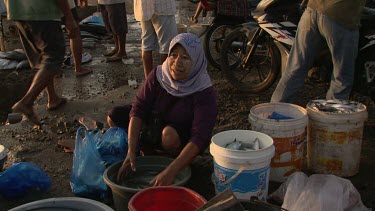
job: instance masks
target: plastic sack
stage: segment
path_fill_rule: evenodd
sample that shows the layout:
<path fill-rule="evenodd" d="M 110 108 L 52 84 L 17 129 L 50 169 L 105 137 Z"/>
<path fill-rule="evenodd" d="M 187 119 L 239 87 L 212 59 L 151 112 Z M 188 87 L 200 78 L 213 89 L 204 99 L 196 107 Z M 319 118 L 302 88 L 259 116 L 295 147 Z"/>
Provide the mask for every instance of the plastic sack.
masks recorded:
<path fill-rule="evenodd" d="M 356 189 L 350 181 L 346 179 L 332 175 L 316 174 L 312 175 L 309 177 L 301 175 L 304 174 L 300 172 L 297 174 L 295 173 L 291 175 L 291 179 L 287 181 L 288 183 L 282 208 L 292 211 L 311 211 L 309 210 L 320 211 L 332 210 L 339 211 L 366 211 L 370 210 L 363 205 L 360 195 Z"/>
<path fill-rule="evenodd" d="M 127 134 L 122 128 L 111 128 L 102 135 L 99 130 L 89 131 L 84 127 L 79 127 L 76 134 L 75 147 L 73 161 L 73 165 L 70 182 L 73 193 L 77 196 L 94 199 L 106 200 L 109 190 L 102 177 L 106 167 L 125 158 L 127 150 Z"/>
<path fill-rule="evenodd" d="M 294 118 L 281 114 L 276 112 L 272 112 L 272 114 L 267 117 L 268 119 L 281 120 L 287 120 L 292 119 Z"/>
<path fill-rule="evenodd" d="M 96 25 L 105 26 L 104 23 L 102 16 L 100 12 L 94 12 L 96 13 L 92 13 L 94 14 L 86 18 L 79 23 L 83 24 L 92 24 Z"/>
<path fill-rule="evenodd" d="M 26 162 L 21 162 L 19 163 L 15 163 L 9 168 L 3 172 L 0 173 L 0 194 L 5 198 L 18 198 L 24 196 L 27 192 L 27 190 L 31 188 L 35 188 L 42 191 L 48 191 L 51 185 L 51 181 L 47 174 L 38 166 L 32 163 Z"/>
<path fill-rule="evenodd" d="M 287 199 L 285 199 L 287 192 L 289 186 L 294 187 L 303 187 L 307 184 L 308 177 L 305 173 L 301 172 L 295 172 L 286 179 L 288 180 L 281 184 L 281 185 L 276 191 L 271 194 L 270 194 L 269 198 L 279 203 L 279 204 L 283 204 L 284 201 L 296 201 L 301 193 L 303 189 L 293 189 L 294 192 L 292 192 L 292 188 L 290 188 L 288 192 Z"/>
<path fill-rule="evenodd" d="M 97 149 L 100 154 L 105 165 L 107 167 L 121 160 L 124 160 L 127 153 L 128 146 L 127 143 L 127 134 L 124 129 L 117 127 L 112 127 L 103 134 L 101 135 L 96 136 L 96 139 Z"/>
<path fill-rule="evenodd" d="M 106 199 L 108 194 L 108 188 L 103 179 L 102 176 L 105 170 L 105 165 L 96 147 L 96 143 L 94 140 L 96 130 L 89 132 L 83 127 L 79 127 L 76 134 L 75 147 L 73 159 L 73 166 L 71 175 L 70 179 L 70 183 L 73 193 L 77 196 L 94 199 Z"/>

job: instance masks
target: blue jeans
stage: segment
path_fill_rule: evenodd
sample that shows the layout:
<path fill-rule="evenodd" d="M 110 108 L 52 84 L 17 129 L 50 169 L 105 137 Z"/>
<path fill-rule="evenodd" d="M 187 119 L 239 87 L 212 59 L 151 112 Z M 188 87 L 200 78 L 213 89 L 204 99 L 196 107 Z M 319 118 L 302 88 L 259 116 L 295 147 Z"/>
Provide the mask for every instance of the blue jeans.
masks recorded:
<path fill-rule="evenodd" d="M 271 98 L 271 102 L 291 102 L 296 93 L 303 85 L 309 70 L 312 66 L 318 51 L 326 41 L 331 53 L 334 68 L 329 89 L 326 95 L 326 99 L 348 99 L 352 88 L 354 77 L 355 65 L 358 49 L 359 32 L 356 30 L 352 31 L 326 16 L 308 7 L 303 14 L 299 23 L 294 44 L 291 49 L 285 70 Z"/>

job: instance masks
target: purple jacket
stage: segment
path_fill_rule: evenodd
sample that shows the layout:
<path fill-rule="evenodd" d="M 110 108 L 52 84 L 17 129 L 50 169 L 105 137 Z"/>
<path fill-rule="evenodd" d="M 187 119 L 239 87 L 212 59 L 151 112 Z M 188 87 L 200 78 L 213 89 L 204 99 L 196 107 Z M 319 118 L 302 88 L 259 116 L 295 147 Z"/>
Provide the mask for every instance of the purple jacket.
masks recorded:
<path fill-rule="evenodd" d="M 191 134 L 189 141 L 197 145 L 201 152 L 206 149 L 210 142 L 217 115 L 217 101 L 216 94 L 212 86 L 204 90 L 185 97 L 176 97 L 169 94 L 160 84 L 156 78 L 156 69 L 154 69 L 148 76 L 145 82 L 138 92 L 129 117 L 136 116 L 145 121 L 149 118 L 152 111 L 162 112 L 165 123 L 174 127 L 179 131 L 185 131 L 189 134 Z"/>

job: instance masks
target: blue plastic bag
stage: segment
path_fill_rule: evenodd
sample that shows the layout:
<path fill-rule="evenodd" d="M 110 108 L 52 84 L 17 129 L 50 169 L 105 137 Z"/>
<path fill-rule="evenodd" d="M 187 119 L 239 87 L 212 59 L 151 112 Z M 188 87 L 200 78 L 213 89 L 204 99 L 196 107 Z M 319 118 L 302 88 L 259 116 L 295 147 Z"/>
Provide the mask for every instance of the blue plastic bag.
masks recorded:
<path fill-rule="evenodd" d="M 100 12 L 94 12 L 96 13 L 92 13 L 94 14 L 86 18 L 79 23 L 83 24 L 93 24 L 103 26 L 105 26 L 102 16 Z"/>
<path fill-rule="evenodd" d="M 272 114 L 267 117 L 268 119 L 281 120 L 287 120 L 292 119 L 294 118 L 281 114 L 276 112 L 272 112 Z"/>
<path fill-rule="evenodd" d="M 107 166 L 113 163 L 124 159 L 127 151 L 127 134 L 122 128 L 111 128 L 102 135 L 98 130 L 90 131 L 83 127 L 79 127 L 76 134 L 75 147 L 73 161 L 73 165 L 70 182 L 73 193 L 77 196 L 94 199 L 106 200 L 109 190 L 102 177 Z"/>
<path fill-rule="evenodd" d="M 117 127 L 113 127 L 108 130 L 101 136 L 97 137 L 96 144 L 97 142 L 97 148 L 104 162 L 106 167 L 107 167 L 121 160 L 124 160 L 127 153 L 127 134 L 124 129 Z"/>
<path fill-rule="evenodd" d="M 18 198 L 24 196 L 27 192 L 28 189 L 32 188 L 36 188 L 42 191 L 47 191 L 51 185 L 51 181 L 47 174 L 38 166 L 32 163 L 26 162 L 21 162 L 19 163 L 15 163 L 9 168 L 5 171 L 0 173 L 0 195 L 6 198 Z"/>

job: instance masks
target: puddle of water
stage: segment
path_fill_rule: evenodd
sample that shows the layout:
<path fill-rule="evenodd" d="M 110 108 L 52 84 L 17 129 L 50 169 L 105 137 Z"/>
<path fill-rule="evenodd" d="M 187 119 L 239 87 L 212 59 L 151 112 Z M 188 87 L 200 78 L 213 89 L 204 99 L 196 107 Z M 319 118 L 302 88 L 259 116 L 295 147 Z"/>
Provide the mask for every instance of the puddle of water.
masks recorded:
<path fill-rule="evenodd" d="M 97 44 L 92 48 L 83 50 L 89 52 L 92 56 L 92 61 L 83 65 L 93 69 L 94 73 L 90 75 L 80 78 L 75 78 L 73 73 L 74 71 L 73 67 L 65 68 L 63 69 L 63 77 L 55 79 L 57 91 L 70 100 L 74 100 L 78 99 L 83 100 L 95 97 L 99 95 L 103 95 L 108 91 L 127 84 L 128 79 L 136 79 L 140 83 L 143 78 L 143 68 L 141 56 L 141 29 L 140 22 L 135 21 L 133 14 L 127 14 L 129 31 L 127 38 L 127 43 L 126 45 L 128 56 L 134 59 L 134 63 L 130 65 L 126 65 L 121 62 L 115 63 L 105 63 L 102 54 L 106 49 L 109 50 L 114 49 L 114 44 L 105 43 Z M 189 25 L 188 18 L 194 14 L 197 5 L 184 0 L 176 0 L 176 5 L 177 11 L 175 17 L 177 23 Z M 14 97 L 5 97 L 3 94 L 3 98 L 7 101 L 11 102 Z M 136 78 L 139 74 L 142 78 Z M 156 64 L 159 61 L 155 61 Z M 6 110 L 0 111 L 3 112 Z"/>

